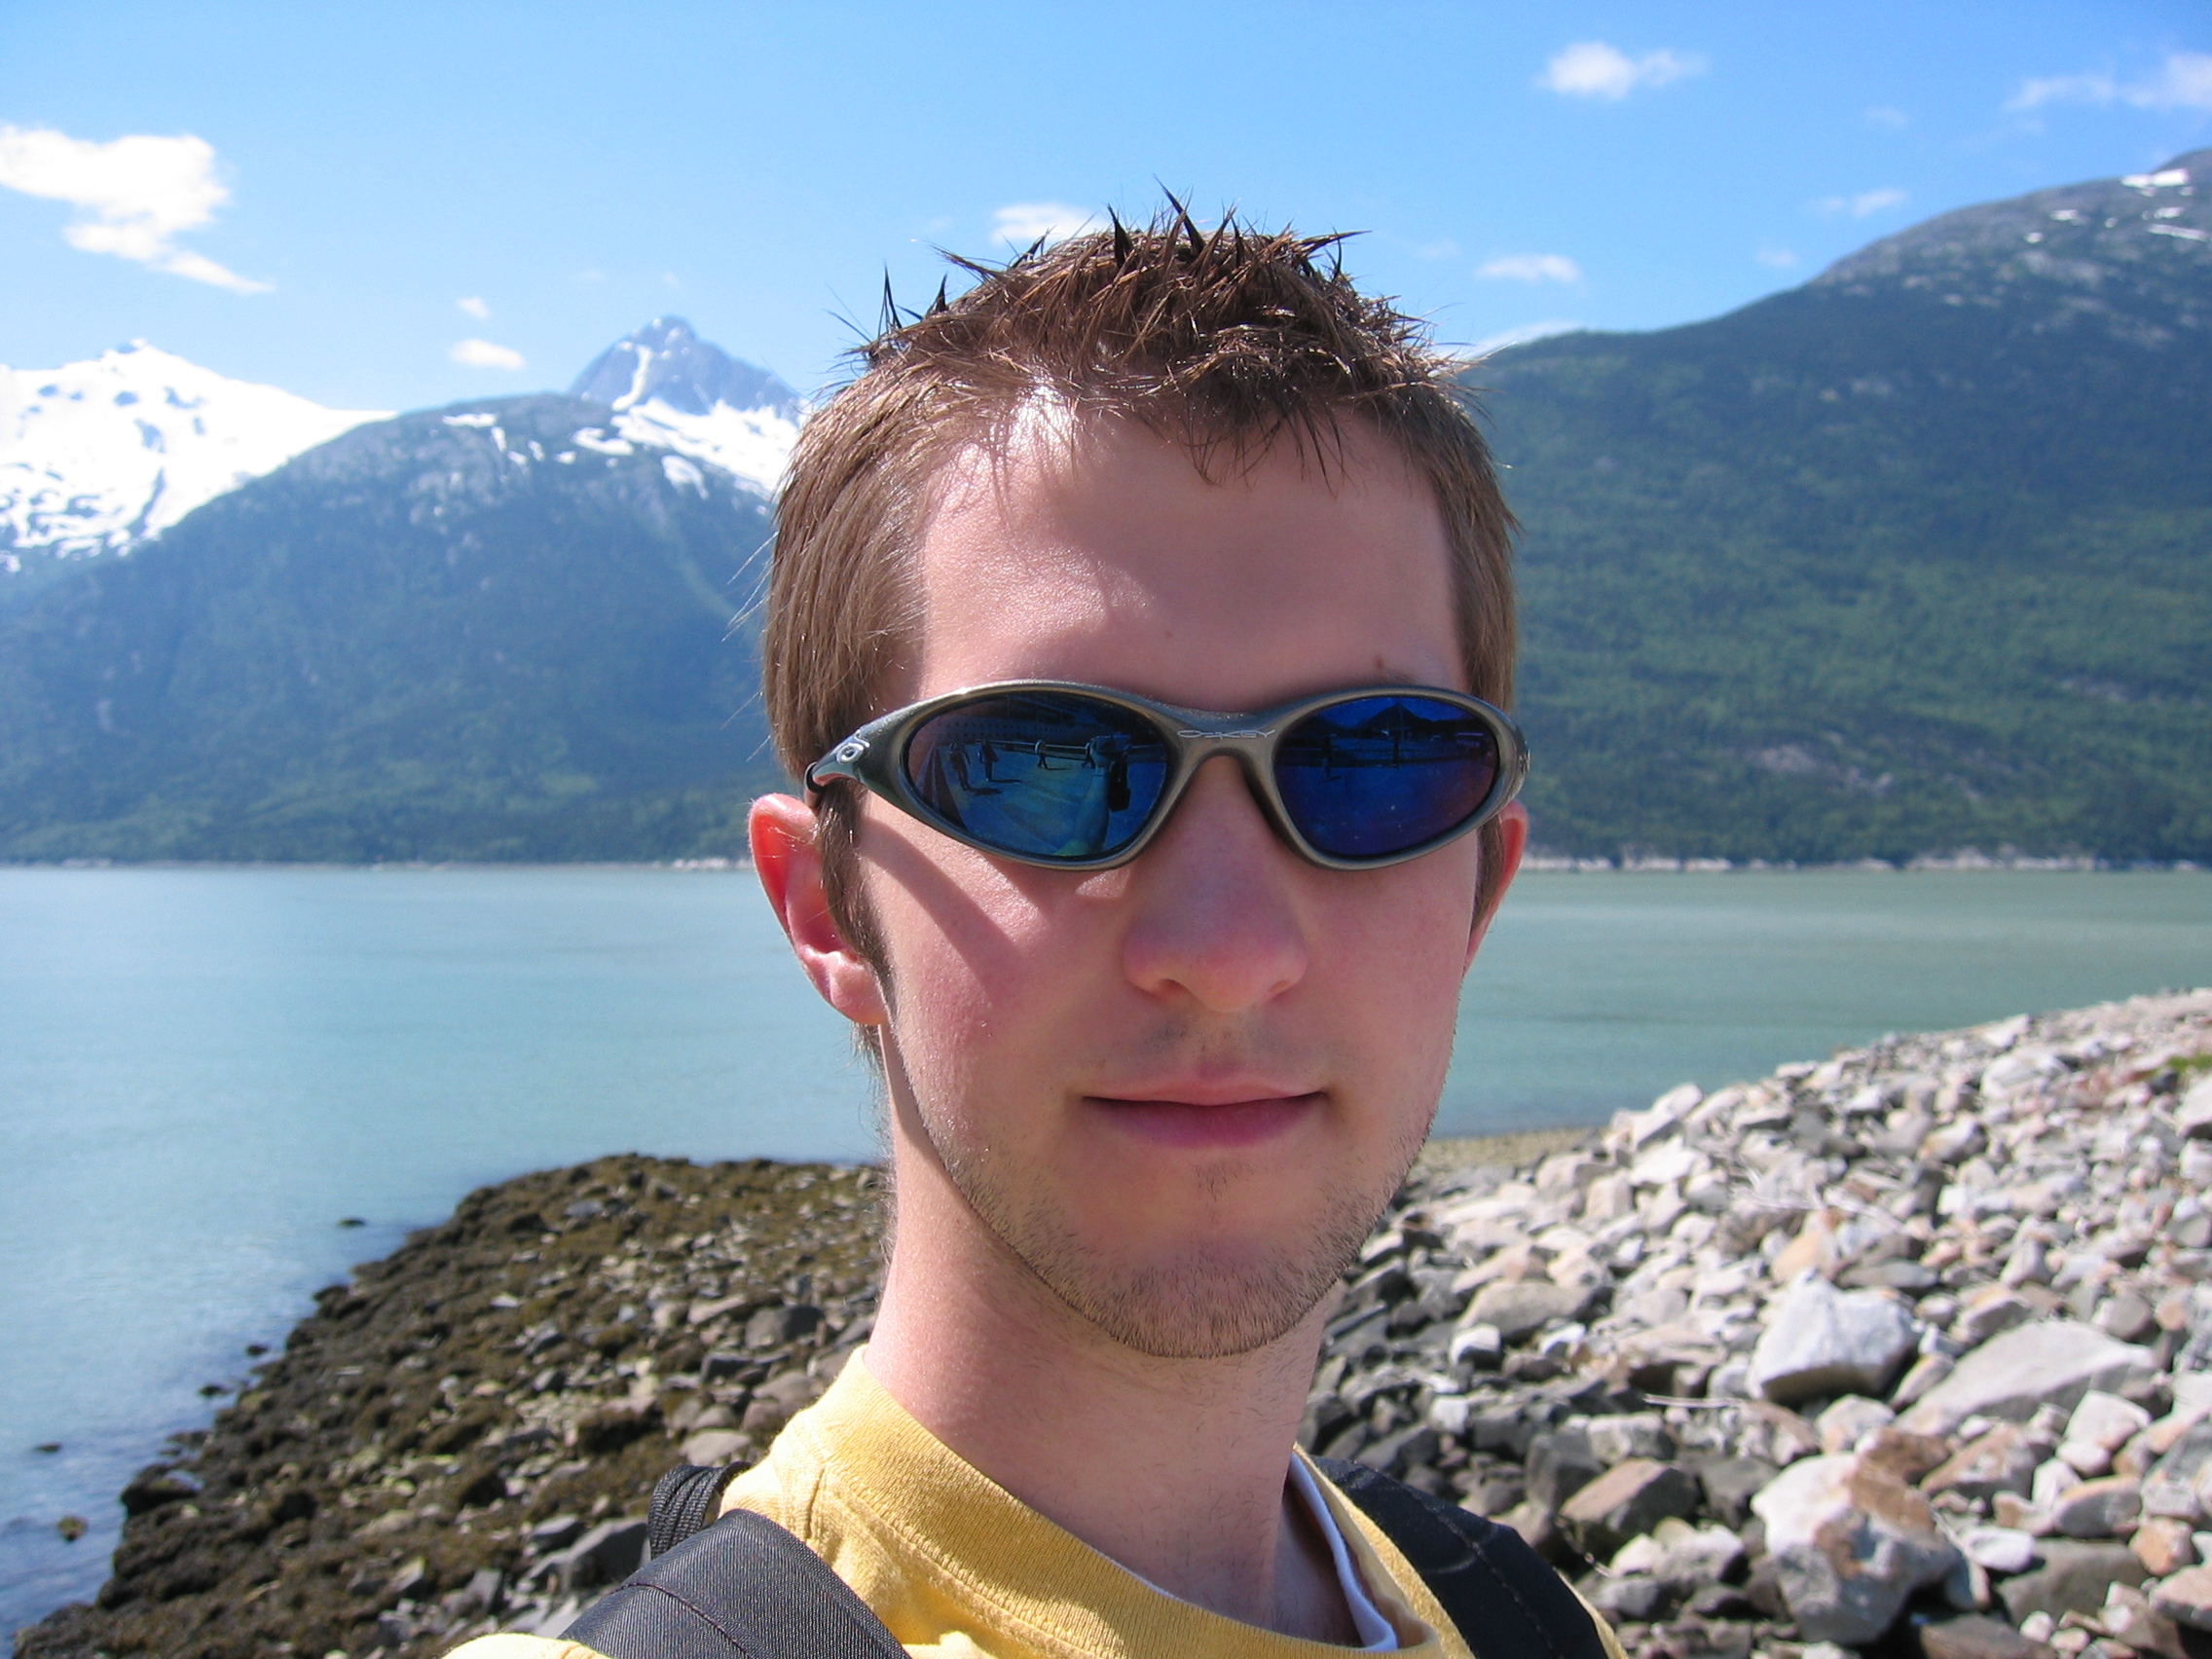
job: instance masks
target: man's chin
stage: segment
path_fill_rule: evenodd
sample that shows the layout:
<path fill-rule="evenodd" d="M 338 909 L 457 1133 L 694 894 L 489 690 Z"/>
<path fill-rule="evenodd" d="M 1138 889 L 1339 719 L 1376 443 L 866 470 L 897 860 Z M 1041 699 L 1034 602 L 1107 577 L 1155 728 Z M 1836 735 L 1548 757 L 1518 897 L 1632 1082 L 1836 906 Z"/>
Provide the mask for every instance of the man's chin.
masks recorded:
<path fill-rule="evenodd" d="M 1062 1225 L 1064 1218 L 1032 1211 L 1011 1230 L 992 1222 L 1001 1238 L 1062 1304 L 1112 1341 L 1145 1356 L 1166 1359 L 1216 1359 L 1253 1352 L 1290 1336 L 1334 1287 L 1368 1234 L 1379 1206 L 1353 1201 L 1325 1206 L 1306 1219 L 1295 1236 L 1197 1242 L 1148 1253 L 1140 1260 L 1087 1243 Z"/>
<path fill-rule="evenodd" d="M 1213 1262 L 1194 1261 L 1117 1275 L 1040 1275 L 1063 1303 L 1118 1345 L 1150 1357 L 1163 1359 L 1221 1359 L 1253 1352 L 1278 1342 L 1296 1330 L 1332 1285 L 1342 1269 L 1332 1265 L 1316 1272 L 1228 1271 Z"/>
<path fill-rule="evenodd" d="M 1316 1185 L 1272 1181 L 1266 1192 L 1234 1192 L 1224 1182 L 1175 1202 L 1158 1191 L 1116 1195 L 1124 1184 L 1111 1180 L 1049 1183 L 992 1158 L 940 1156 L 940 1164 L 975 1215 L 1014 1258 L 1083 1322 L 1133 1352 L 1163 1359 L 1219 1359 L 1254 1352 L 1294 1333 L 1347 1270 L 1419 1149 L 1417 1139 L 1358 1180 L 1339 1170 Z"/>

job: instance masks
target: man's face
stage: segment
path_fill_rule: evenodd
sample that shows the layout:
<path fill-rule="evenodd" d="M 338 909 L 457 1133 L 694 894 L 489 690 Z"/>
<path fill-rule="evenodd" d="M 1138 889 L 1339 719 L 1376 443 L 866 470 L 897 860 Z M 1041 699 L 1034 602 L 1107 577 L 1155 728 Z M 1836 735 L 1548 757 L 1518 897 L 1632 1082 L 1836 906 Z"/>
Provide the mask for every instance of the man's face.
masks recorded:
<path fill-rule="evenodd" d="M 983 1224 L 1066 1304 L 1116 1340 L 1161 1357 L 1239 1353 L 1285 1335 L 1326 1292 L 1396 1187 L 1424 1135 L 1442 1086 L 1475 911 L 1477 838 L 1390 868 L 1346 873 L 1309 866 L 1273 834 L 1234 761 L 1205 765 L 1157 838 L 1135 863 L 1104 873 L 1058 872 L 992 859 L 867 797 L 858 837 L 866 891 L 885 947 L 892 1014 L 884 1050 L 901 1159 L 936 1159 Z M 1431 494 L 1382 442 L 1357 430 L 1325 472 L 1287 446 L 1210 484 L 1178 446 L 1115 425 L 1072 439 L 1035 427 L 1000 452 L 972 451 L 954 465 L 918 553 L 919 649 L 886 705 L 1019 677 L 1092 682 L 1200 710 L 1249 712 L 1314 691 L 1388 682 L 1466 687 L 1453 623 L 1446 532 Z"/>

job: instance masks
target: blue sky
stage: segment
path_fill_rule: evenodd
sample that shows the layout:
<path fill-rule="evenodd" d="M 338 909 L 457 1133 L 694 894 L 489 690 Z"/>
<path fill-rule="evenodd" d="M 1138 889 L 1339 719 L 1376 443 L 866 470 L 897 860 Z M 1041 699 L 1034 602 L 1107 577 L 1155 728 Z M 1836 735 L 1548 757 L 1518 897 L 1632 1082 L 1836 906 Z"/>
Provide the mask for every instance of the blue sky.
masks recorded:
<path fill-rule="evenodd" d="M 914 301 L 936 290 L 936 247 L 1003 253 L 1002 227 L 1157 204 L 1161 182 L 1208 212 L 1234 202 L 1258 220 L 1361 233 L 1348 264 L 1460 344 L 1547 323 L 1646 329 L 1712 315 L 1803 279 L 1855 246 L 1940 210 L 2064 181 L 2134 170 L 2212 140 L 2212 11 L 2200 0 L 1707 5 L 1111 4 L 793 5 L 380 0 L 375 6 L 0 0 L 0 362 L 45 368 L 138 336 L 216 369 L 347 407 L 408 407 L 567 383 L 609 340 L 663 312 L 812 391 L 873 312 L 884 272 Z"/>

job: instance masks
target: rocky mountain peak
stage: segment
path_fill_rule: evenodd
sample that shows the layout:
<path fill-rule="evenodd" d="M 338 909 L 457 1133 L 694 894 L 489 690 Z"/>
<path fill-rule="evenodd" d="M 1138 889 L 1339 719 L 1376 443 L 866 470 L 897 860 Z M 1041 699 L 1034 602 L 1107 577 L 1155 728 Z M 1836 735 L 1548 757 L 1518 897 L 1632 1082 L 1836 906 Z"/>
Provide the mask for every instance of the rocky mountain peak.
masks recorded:
<path fill-rule="evenodd" d="M 2146 172 L 2077 183 L 1948 212 L 1870 244 L 1822 273 L 1807 288 L 1863 295 L 1898 289 L 1924 289 L 1950 305 L 2030 304 L 2035 327 L 2097 317 L 2143 345 L 2157 345 L 2174 329 L 2212 329 L 2212 147 L 2189 152 Z"/>
<path fill-rule="evenodd" d="M 655 401 L 682 415 L 705 416 L 720 405 L 739 411 L 765 410 L 794 424 L 802 410 L 798 394 L 772 373 L 730 356 L 717 346 L 700 339 L 685 318 L 660 316 L 629 335 L 597 356 L 570 387 L 570 395 L 599 403 L 620 412 Z"/>

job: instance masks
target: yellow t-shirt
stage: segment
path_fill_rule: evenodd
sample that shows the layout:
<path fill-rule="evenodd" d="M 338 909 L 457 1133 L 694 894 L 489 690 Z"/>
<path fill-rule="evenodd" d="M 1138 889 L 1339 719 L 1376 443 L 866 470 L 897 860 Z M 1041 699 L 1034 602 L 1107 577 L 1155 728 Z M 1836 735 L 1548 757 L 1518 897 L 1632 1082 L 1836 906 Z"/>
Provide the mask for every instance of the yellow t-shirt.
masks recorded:
<path fill-rule="evenodd" d="M 1350 1649 L 1283 1635 L 1223 1616 L 1159 1590 L 1017 1500 L 940 1442 L 884 1390 L 857 1355 L 823 1398 L 786 1426 L 762 1462 L 731 1483 L 722 1507 L 758 1512 L 802 1539 L 852 1588 L 916 1659 L 1340 1659 Z M 1414 1659 L 1473 1659 L 1419 1577 L 1390 1541 L 1316 1472 L 1316 1480 L 1372 1603 L 1396 1633 L 1399 1650 Z M 552 1639 L 506 1636 L 484 1637 L 458 1649 L 450 1659 L 593 1659 L 592 1649 Z M 1608 1625 L 1596 1620 L 1610 1659 L 1623 1659 Z"/>

